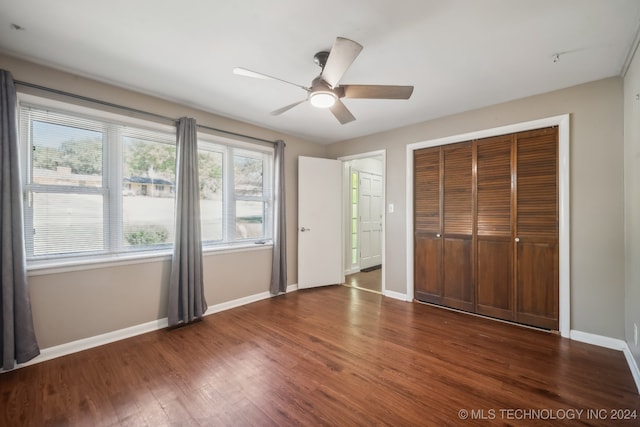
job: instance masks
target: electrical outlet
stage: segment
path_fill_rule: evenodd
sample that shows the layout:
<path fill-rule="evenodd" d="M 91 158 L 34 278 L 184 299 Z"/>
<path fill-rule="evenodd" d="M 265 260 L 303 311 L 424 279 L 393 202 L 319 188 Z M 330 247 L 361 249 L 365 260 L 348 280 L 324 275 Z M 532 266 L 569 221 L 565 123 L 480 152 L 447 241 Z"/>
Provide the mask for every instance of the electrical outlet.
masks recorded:
<path fill-rule="evenodd" d="M 638 346 L 638 328 L 637 324 L 634 323 L 634 340 L 635 346 Z"/>

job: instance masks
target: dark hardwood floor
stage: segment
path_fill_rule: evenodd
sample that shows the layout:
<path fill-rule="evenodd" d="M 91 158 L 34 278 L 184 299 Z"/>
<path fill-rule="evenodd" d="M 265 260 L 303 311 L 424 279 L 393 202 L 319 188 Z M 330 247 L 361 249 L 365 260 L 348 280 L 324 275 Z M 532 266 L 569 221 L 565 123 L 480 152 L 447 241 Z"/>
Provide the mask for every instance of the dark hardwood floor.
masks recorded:
<path fill-rule="evenodd" d="M 509 424 L 514 425 L 638 425 L 639 420 L 613 421 L 612 416 L 639 416 L 640 400 L 623 353 L 565 339 L 551 334 L 421 304 L 403 302 L 343 286 L 298 291 L 206 317 L 203 321 L 180 329 L 157 331 L 24 368 L 0 375 L 0 426 L 94 426 L 98 425 L 163 426 L 252 426 L 321 425 L 344 426 L 371 425 L 420 426 Z"/>

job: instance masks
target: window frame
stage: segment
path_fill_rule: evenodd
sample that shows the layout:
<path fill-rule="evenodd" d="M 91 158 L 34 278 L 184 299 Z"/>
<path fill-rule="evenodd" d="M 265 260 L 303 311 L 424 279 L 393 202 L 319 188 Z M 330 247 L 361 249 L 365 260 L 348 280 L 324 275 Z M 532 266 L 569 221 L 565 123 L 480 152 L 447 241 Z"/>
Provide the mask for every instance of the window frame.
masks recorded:
<path fill-rule="evenodd" d="M 102 250 L 43 255 L 37 256 L 33 254 L 33 239 L 28 239 L 25 232 L 25 247 L 31 241 L 31 253 L 27 255 L 27 270 L 70 270 L 90 268 L 92 264 L 114 263 L 149 262 L 149 259 L 168 259 L 173 249 L 173 243 L 159 244 L 152 247 L 127 248 L 124 243 L 122 214 L 117 214 L 122 210 L 123 198 L 123 136 L 103 130 L 102 187 L 57 186 L 32 183 L 31 136 L 23 136 L 23 116 L 19 114 L 22 186 L 25 206 L 23 217 L 25 230 L 33 229 L 33 210 L 26 207 L 33 190 L 43 190 L 68 194 L 100 194 L 103 198 L 103 234 L 104 244 Z M 203 241 L 203 253 L 251 250 L 272 245 L 273 219 L 273 166 L 274 148 L 219 136 L 198 130 L 198 140 L 224 148 L 227 153 L 242 150 L 261 154 L 263 161 L 263 195 L 260 199 L 263 203 L 263 237 L 235 240 L 235 227 L 223 226 L 223 231 L 231 229 L 233 233 L 225 233 L 220 241 Z M 175 145 L 176 126 L 160 123 L 49 98 L 18 92 L 19 109 L 26 106 L 90 120 L 104 127 L 113 126 L 129 126 L 151 131 L 171 134 Z M 224 164 L 222 173 L 223 201 L 223 221 L 235 223 L 235 193 L 229 190 L 233 182 L 233 169 Z M 233 155 L 224 155 L 224 161 L 232 166 Z M 111 138 L 120 138 L 119 142 L 111 146 Z"/>
<path fill-rule="evenodd" d="M 222 240 L 203 240 L 203 251 L 210 251 L 231 246 L 272 244 L 273 234 L 273 176 L 274 148 L 231 139 L 199 131 L 198 136 L 198 150 L 223 152 L 222 170 L 223 178 L 222 184 L 223 194 L 223 214 Z M 234 164 L 233 159 L 236 151 L 258 153 L 262 156 L 263 168 L 262 197 L 252 196 L 236 196 L 235 191 Z M 236 239 L 235 233 L 236 219 L 236 201 L 259 201 L 263 202 L 263 237 L 257 238 Z M 214 149 L 207 150 L 207 146 Z"/>
<path fill-rule="evenodd" d="M 109 214 L 105 201 L 108 191 L 108 179 L 105 173 L 108 161 L 106 156 L 107 134 L 104 124 L 88 118 L 92 123 L 81 128 L 102 133 L 102 160 L 101 187 L 90 187 L 34 183 L 34 168 L 30 167 L 33 156 L 33 148 L 31 135 L 32 129 L 31 125 L 23 129 L 23 120 L 21 112 L 23 106 L 32 106 L 32 103 L 20 101 L 18 106 L 19 118 L 19 142 L 21 158 L 21 182 L 23 198 L 23 213 L 25 244 L 27 256 L 27 263 L 33 260 L 37 261 L 44 258 L 55 259 L 67 258 L 76 253 L 93 256 L 105 256 L 107 251 L 101 250 L 87 251 L 41 256 L 33 255 L 35 240 L 32 233 L 31 239 L 27 237 L 27 230 L 32 230 L 34 218 L 33 209 L 28 207 L 33 203 L 35 193 L 43 194 L 92 195 L 98 195 L 102 197 L 102 215 L 103 223 Z M 65 114 L 58 109 L 46 106 L 36 108 L 44 109 L 55 114 Z M 102 230 L 103 242 L 110 236 L 103 225 Z M 26 145 L 22 134 L 27 130 Z M 28 258 L 31 250 L 32 256 Z M 81 120 L 86 119 L 82 116 Z"/>

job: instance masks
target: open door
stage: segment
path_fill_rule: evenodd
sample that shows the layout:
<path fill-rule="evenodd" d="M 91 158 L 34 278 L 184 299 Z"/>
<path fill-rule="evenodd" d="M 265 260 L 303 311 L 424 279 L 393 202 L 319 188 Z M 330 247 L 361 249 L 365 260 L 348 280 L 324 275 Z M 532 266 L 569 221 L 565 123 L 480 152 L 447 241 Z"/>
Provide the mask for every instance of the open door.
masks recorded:
<path fill-rule="evenodd" d="M 344 283 L 344 277 L 342 265 L 342 203 L 341 180 L 342 162 L 335 160 L 299 156 L 298 174 L 298 289 Z"/>

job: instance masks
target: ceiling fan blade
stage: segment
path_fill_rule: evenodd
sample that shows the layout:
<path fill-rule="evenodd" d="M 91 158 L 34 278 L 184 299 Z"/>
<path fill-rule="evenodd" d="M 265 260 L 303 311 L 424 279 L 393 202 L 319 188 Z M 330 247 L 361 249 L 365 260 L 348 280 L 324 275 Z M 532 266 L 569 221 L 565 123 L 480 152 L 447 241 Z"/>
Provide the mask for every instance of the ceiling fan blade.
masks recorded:
<path fill-rule="evenodd" d="M 276 116 L 281 114 L 295 107 L 296 106 L 301 104 L 307 101 L 307 99 L 303 99 L 305 100 L 298 101 L 276 110 L 272 111 L 271 114 L 272 115 Z"/>
<path fill-rule="evenodd" d="M 344 98 L 377 99 L 409 99 L 412 94 L 414 87 L 412 86 L 399 86 L 377 85 L 343 85 L 340 87 L 344 89 Z"/>
<path fill-rule="evenodd" d="M 321 75 L 323 80 L 328 83 L 331 87 L 336 87 L 346 71 L 357 57 L 363 48 L 363 46 L 356 42 L 342 37 L 337 37 L 334 43 Z"/>
<path fill-rule="evenodd" d="M 262 73 L 257 72 L 239 67 L 233 68 L 233 73 L 240 76 L 269 80 L 269 79 L 278 81 L 295 86 L 309 92 L 309 88 L 275 77 Z"/>
<path fill-rule="evenodd" d="M 338 99 L 332 107 L 330 107 L 330 110 L 339 122 L 344 125 L 345 124 L 355 120 L 355 118 L 352 114 L 347 108 L 342 101 Z"/>

